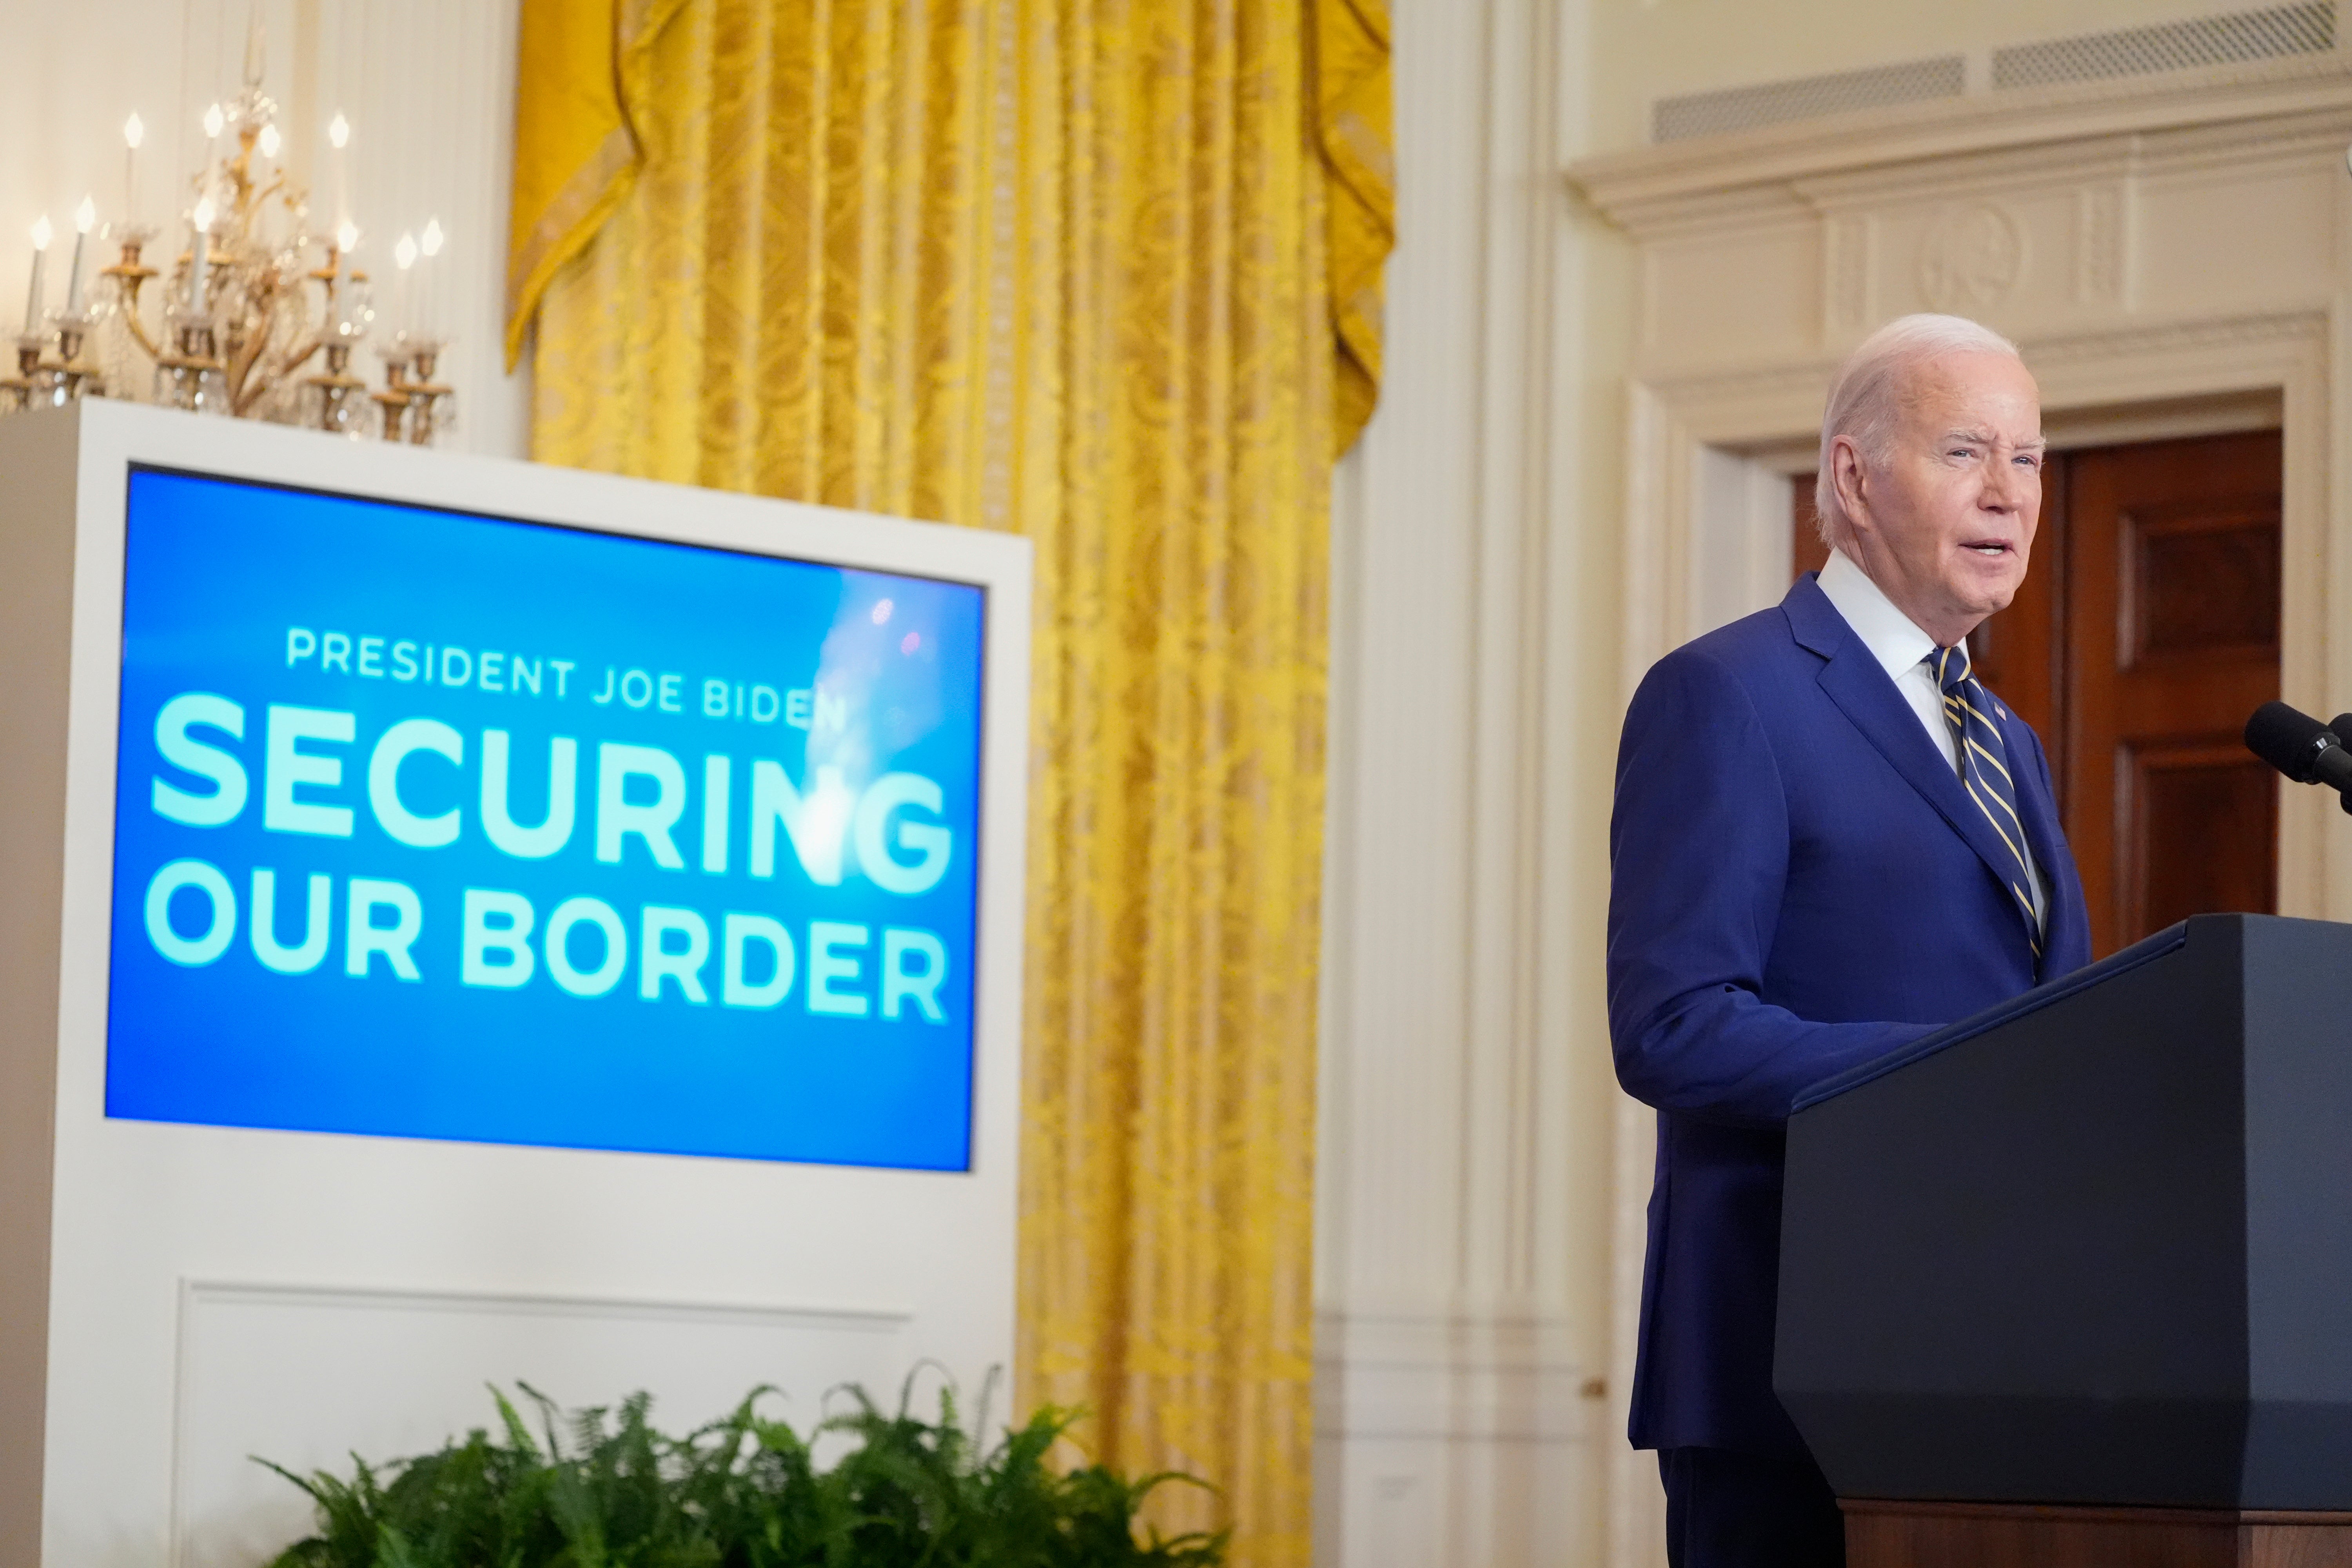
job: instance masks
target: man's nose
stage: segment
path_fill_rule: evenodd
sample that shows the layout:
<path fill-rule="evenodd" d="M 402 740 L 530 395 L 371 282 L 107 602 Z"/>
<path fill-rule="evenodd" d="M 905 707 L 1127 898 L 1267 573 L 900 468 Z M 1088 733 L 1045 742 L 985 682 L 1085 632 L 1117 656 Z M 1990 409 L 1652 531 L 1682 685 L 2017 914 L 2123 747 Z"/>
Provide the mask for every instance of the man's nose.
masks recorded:
<path fill-rule="evenodd" d="M 1979 501 L 1985 510 L 2005 512 L 2018 511 L 2022 506 L 2027 476 L 2025 471 L 2013 463 L 2003 461 L 1994 465 Z"/>

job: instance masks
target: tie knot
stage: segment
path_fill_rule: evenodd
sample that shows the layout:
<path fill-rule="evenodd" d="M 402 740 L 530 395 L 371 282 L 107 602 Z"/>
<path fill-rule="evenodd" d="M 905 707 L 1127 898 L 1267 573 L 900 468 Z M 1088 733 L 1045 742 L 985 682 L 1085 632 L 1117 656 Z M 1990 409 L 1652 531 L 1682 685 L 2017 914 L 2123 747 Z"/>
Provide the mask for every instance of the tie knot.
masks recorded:
<path fill-rule="evenodd" d="M 1930 665 L 1940 689 L 1947 692 L 1956 692 L 1971 679 L 1971 667 L 1967 644 L 1963 641 L 1949 647 L 1937 649 L 1927 656 L 1925 661 Z"/>

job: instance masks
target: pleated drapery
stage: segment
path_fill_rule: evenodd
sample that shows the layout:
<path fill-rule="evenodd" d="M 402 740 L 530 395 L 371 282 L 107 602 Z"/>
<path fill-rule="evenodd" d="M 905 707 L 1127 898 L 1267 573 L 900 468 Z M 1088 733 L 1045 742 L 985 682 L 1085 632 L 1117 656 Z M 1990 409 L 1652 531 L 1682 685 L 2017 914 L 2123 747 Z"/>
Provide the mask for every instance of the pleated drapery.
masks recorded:
<path fill-rule="evenodd" d="M 1129 1470 L 1191 1469 L 1217 1482 L 1223 1497 L 1167 1493 L 1162 1522 L 1233 1524 L 1237 1563 L 1306 1567 L 1310 1514 L 1311 1205 L 1328 470 L 1378 386 L 1379 258 L 1388 247 L 1386 23 L 1369 0 L 525 0 L 510 293 L 514 347 L 535 341 L 534 453 L 543 460 L 1024 532 L 1038 547 L 1024 1046 L 1019 1399 L 1087 1406 L 1087 1446 Z"/>
<path fill-rule="evenodd" d="M 1335 457 L 1351 444 L 1374 410 L 1381 375 L 1384 263 L 1393 245 L 1395 200 L 1389 29 L 1385 0 L 1314 0 L 1317 48 L 1314 124 L 1329 185 L 1329 246 L 1327 264 L 1337 359 Z"/>

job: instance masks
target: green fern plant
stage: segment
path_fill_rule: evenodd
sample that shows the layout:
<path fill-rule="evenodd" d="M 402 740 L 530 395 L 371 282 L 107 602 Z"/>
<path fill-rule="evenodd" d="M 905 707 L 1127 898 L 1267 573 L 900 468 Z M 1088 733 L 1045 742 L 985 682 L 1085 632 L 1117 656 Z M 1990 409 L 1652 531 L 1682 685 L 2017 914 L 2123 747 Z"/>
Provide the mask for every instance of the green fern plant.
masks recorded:
<path fill-rule="evenodd" d="M 281 1552 L 272 1568 L 1220 1568 L 1226 1550 L 1224 1533 L 1139 1534 L 1139 1513 L 1148 1495 L 1165 1483 L 1207 1484 L 1175 1472 L 1131 1481 L 1097 1464 L 1056 1472 L 1050 1456 L 1076 1415 L 1047 1406 L 983 1452 L 960 1425 L 952 1391 L 943 1391 L 936 1422 L 910 1413 L 911 1378 L 895 1414 L 883 1412 L 859 1387 L 845 1390 L 856 1407 L 816 1426 L 855 1439 L 836 1464 L 819 1469 L 808 1441 L 756 1408 L 767 1387 L 753 1390 L 731 1414 L 678 1439 L 651 1426 L 647 1394 L 563 1416 L 552 1402 L 526 1384 L 518 1385 L 537 1409 L 539 1433 L 497 1388 L 498 1433 L 478 1428 L 437 1452 L 374 1468 L 355 1457 L 349 1479 L 321 1471 L 304 1478 L 262 1459 L 312 1498 L 318 1531 Z"/>

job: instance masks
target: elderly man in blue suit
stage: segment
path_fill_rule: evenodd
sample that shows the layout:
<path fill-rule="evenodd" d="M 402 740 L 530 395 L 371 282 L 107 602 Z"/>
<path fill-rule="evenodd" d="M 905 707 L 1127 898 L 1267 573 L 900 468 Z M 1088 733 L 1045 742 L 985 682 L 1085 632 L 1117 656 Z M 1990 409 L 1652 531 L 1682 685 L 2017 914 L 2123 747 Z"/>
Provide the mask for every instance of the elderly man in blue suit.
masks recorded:
<path fill-rule="evenodd" d="M 1674 1568 L 1843 1564 L 1843 1531 L 1835 1500 L 1771 1388 L 1786 1119 L 1803 1089 L 2087 963 L 2090 941 L 2081 887 L 2060 827 L 2048 766 L 2037 736 L 1971 676 L 1965 638 L 2010 602 L 2024 577 L 2039 517 L 2043 452 L 2037 385 L 2011 343 L 1978 324 L 1949 316 L 1910 316 L 1885 326 L 1854 352 L 1833 384 L 1822 426 L 1816 497 L 1831 561 L 1770 608 L 1692 641 L 1653 667 L 1633 700 L 1621 741 L 1612 828 L 1608 970 L 1611 1035 L 1621 1084 L 1658 1111 L 1658 1142 L 1631 1426 L 1634 1446 L 1659 1449 Z"/>

